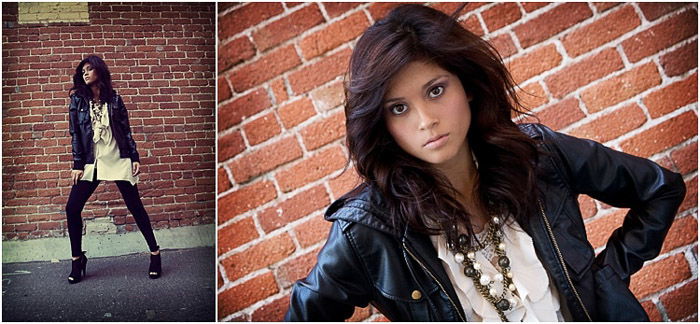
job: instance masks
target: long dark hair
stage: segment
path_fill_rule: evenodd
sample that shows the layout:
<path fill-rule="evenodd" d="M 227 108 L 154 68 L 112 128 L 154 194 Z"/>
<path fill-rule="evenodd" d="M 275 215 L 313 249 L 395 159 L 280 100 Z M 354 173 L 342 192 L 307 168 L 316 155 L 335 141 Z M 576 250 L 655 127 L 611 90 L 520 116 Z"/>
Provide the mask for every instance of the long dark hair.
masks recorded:
<path fill-rule="evenodd" d="M 100 100 L 103 102 L 110 102 L 116 93 L 113 89 L 111 79 L 111 75 L 105 62 L 98 56 L 91 55 L 81 61 L 77 67 L 73 79 L 73 87 L 70 89 L 69 94 L 74 94 L 87 99 L 92 99 L 94 96 L 90 87 L 84 82 L 82 69 L 85 64 L 89 63 L 98 75 L 98 79 L 97 84 L 100 90 Z"/>
<path fill-rule="evenodd" d="M 534 141 L 521 132 L 510 117 L 527 112 L 520 104 L 515 91 L 515 84 L 496 50 L 487 42 L 462 27 L 454 18 L 432 8 L 415 4 L 398 6 L 385 17 L 367 29 L 357 43 L 352 55 L 345 86 L 346 98 L 345 106 L 348 150 L 350 157 L 362 179 L 381 194 L 384 209 L 395 225 L 405 224 L 420 232 L 434 234 L 451 231 L 457 223 L 464 224 L 471 235 L 469 214 L 455 198 L 456 191 L 442 173 L 427 163 L 412 156 L 401 149 L 387 130 L 381 107 L 390 80 L 401 68 L 414 61 L 420 60 L 433 63 L 459 77 L 466 93 L 472 96 L 471 107 L 472 121 L 467 137 L 479 167 L 474 195 L 484 202 L 489 213 L 524 220 L 536 209 L 535 168 L 538 153 Z"/>

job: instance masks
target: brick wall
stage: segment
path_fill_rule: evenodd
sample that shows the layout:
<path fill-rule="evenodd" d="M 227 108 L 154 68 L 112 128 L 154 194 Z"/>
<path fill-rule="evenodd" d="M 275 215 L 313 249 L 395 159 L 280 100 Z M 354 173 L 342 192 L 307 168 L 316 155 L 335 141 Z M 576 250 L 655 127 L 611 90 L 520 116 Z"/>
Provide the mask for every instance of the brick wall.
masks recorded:
<path fill-rule="evenodd" d="M 218 148 L 219 318 L 223 320 L 280 320 L 287 308 L 291 284 L 308 273 L 330 227 L 321 217 L 328 204 L 354 186 L 356 178 L 352 171 L 343 172 L 347 151 L 343 145 L 344 127 L 342 80 L 354 43 L 364 29 L 387 13 L 396 4 L 334 3 L 273 3 L 219 4 Z M 631 287 L 653 320 L 697 320 L 697 4 L 549 3 L 473 3 L 460 19 L 468 29 L 491 40 L 503 55 L 517 82 L 529 94 L 523 97 L 545 125 L 568 134 L 594 139 L 621 151 L 651 159 L 672 170 L 683 173 L 689 192 L 660 256 L 632 277 Z M 599 252 L 612 230 L 620 225 L 625 212 L 583 196 L 580 200 L 590 241 Z M 377 311 L 370 308 L 357 310 L 352 320 L 384 320 Z M 457 4 L 444 3 L 433 5 L 450 14 Z"/>
<path fill-rule="evenodd" d="M 141 157 L 142 171 L 138 188 L 155 229 L 213 223 L 215 215 L 215 131 L 214 67 L 215 63 L 214 4 L 189 4 L 89 3 L 89 23 L 52 23 L 18 24 L 18 4 L 3 3 L 2 55 L 3 59 L 2 118 L 2 187 L 2 224 L 3 240 L 67 236 L 65 206 L 71 187 L 72 158 L 68 128 L 68 92 L 72 85 L 72 76 L 80 60 L 93 53 L 103 57 L 111 70 L 115 90 L 121 94 L 129 112 L 132 131 Z M 112 231 L 119 233 L 136 230 L 134 219 L 128 212 L 115 185 L 110 182 L 101 184 L 82 213 L 88 224 L 94 221 L 110 224 Z"/>

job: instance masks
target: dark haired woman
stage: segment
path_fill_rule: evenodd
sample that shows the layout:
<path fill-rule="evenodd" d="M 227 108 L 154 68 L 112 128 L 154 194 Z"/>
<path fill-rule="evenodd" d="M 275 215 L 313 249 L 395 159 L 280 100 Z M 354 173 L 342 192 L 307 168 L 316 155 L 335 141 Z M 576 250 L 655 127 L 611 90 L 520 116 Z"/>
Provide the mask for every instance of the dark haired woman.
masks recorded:
<path fill-rule="evenodd" d="M 151 251 L 151 262 L 149 268 L 149 277 L 155 279 L 161 275 L 161 267 L 160 252 L 148 216 L 138 193 L 137 184 L 140 164 L 135 142 L 132 137 L 127 111 L 121 98 L 112 88 L 110 71 L 104 61 L 97 56 L 92 55 L 81 61 L 76 69 L 70 96 L 69 117 L 70 132 L 72 139 L 73 166 L 71 176 L 73 184 L 66 208 L 68 230 L 71 244 L 72 260 L 72 270 L 68 278 L 69 283 L 79 283 L 86 272 L 87 257 L 81 249 L 82 229 L 81 213 L 84 205 L 102 180 L 115 181 L 127 207 L 133 216 Z"/>
<path fill-rule="evenodd" d="M 612 150 L 597 143 L 557 133 L 540 124 L 514 124 L 510 114 L 522 112 L 514 91 L 515 85 L 497 53 L 489 44 L 460 26 L 454 18 L 422 5 L 403 5 L 369 28 L 358 41 L 351 58 L 346 94 L 347 145 L 351 159 L 365 183 L 332 204 L 325 215 L 333 223 L 327 241 L 308 277 L 294 284 L 286 320 L 341 320 L 351 317 L 355 306 L 364 307 L 371 303 L 391 321 L 547 321 L 648 320 L 645 312 L 628 288 L 630 276 L 641 268 L 644 261 L 656 257 L 685 193 L 682 177 L 647 160 Z M 630 208 L 623 225 L 615 231 L 598 257 L 588 241 L 576 197 L 583 193 L 613 206 Z"/>

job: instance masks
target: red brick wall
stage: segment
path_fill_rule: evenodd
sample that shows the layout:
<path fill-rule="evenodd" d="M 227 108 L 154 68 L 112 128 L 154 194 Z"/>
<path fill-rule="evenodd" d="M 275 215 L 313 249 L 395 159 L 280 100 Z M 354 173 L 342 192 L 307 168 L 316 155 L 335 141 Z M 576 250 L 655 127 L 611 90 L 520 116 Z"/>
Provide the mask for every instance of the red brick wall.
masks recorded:
<path fill-rule="evenodd" d="M 215 215 L 215 178 L 214 85 L 215 71 L 214 4 L 152 4 L 126 3 L 89 4 L 90 23 L 17 24 L 17 4 L 3 3 L 2 55 L 3 59 L 2 86 L 2 166 L 3 193 L 2 208 L 3 240 L 66 236 L 65 206 L 71 187 L 72 158 L 68 128 L 68 92 L 72 85 L 72 76 L 79 61 L 90 54 L 97 54 L 105 60 L 111 71 L 115 90 L 121 94 L 129 112 L 132 131 L 141 157 L 142 171 L 138 188 L 155 229 L 213 223 Z M 132 231 L 136 229 L 133 217 L 128 213 L 115 184 L 103 183 L 83 211 L 83 218 L 110 217 L 118 232 Z"/>
<path fill-rule="evenodd" d="M 365 29 L 396 4 L 332 3 L 283 3 L 219 4 L 218 146 L 219 318 L 225 320 L 280 320 L 287 308 L 291 284 L 308 273 L 330 227 L 321 217 L 328 204 L 354 186 L 353 172 L 342 172 L 348 152 L 343 145 L 344 127 L 342 80 L 354 42 Z M 614 148 L 653 160 L 684 175 L 689 192 L 661 254 L 632 278 L 631 288 L 654 320 L 697 320 L 697 8 L 696 4 L 546 3 L 471 4 L 461 19 L 468 29 L 491 40 L 505 58 L 518 84 L 533 96 L 523 97 L 546 125 L 563 132 L 600 141 Z M 620 225 L 624 212 L 583 196 L 581 201 L 590 240 L 599 249 L 614 228 Z M 382 320 L 382 316 L 372 309 L 360 309 L 352 320 Z M 434 6 L 450 13 L 458 5 L 445 3 Z"/>

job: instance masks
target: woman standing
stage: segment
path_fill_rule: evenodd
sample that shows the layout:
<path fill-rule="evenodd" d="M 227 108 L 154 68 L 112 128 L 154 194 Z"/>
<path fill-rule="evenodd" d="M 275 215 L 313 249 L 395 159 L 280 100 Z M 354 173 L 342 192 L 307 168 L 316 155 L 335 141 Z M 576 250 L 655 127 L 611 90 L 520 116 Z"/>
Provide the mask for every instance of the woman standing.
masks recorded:
<path fill-rule="evenodd" d="M 69 283 L 77 283 L 81 281 L 86 272 L 87 257 L 81 249 L 82 227 L 81 213 L 84 205 L 102 180 L 110 180 L 115 182 L 121 193 L 127 207 L 133 216 L 148 245 L 151 255 L 149 270 L 149 277 L 155 279 L 161 275 L 161 263 L 159 247 L 156 242 L 148 215 L 140 199 L 137 186 L 140 164 L 135 142 L 132 138 L 127 111 L 121 98 L 112 88 L 110 72 L 104 61 L 97 56 L 91 55 L 80 62 L 73 77 L 73 86 L 70 92 L 69 124 L 72 141 L 73 166 L 71 176 L 73 184 L 66 207 L 67 221 L 72 253 L 72 270 L 68 278 Z"/>

